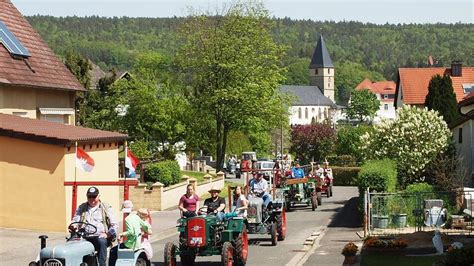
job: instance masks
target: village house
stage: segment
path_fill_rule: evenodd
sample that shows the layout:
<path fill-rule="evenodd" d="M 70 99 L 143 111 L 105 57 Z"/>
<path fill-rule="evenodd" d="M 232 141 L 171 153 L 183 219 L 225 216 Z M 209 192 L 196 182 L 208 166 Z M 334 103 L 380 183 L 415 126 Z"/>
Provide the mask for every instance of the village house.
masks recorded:
<path fill-rule="evenodd" d="M 458 61 L 453 61 L 450 68 L 442 67 L 416 68 L 399 68 L 396 91 L 395 94 L 395 108 L 398 108 L 404 105 L 409 105 L 421 107 L 424 107 L 425 99 L 428 93 L 428 89 L 429 83 L 433 76 L 440 75 L 448 75 L 451 77 L 454 91 L 455 92 L 457 101 L 459 102 L 468 94 L 474 90 L 474 67 L 467 67 L 462 65 L 462 62 Z"/>
<path fill-rule="evenodd" d="M 65 231 L 76 206 L 85 201 L 86 189 L 90 186 L 98 186 L 101 195 L 101 199 L 110 204 L 118 216 L 120 196 L 120 187 L 126 183 L 119 179 L 118 160 L 119 149 L 128 137 L 124 134 L 74 126 L 76 118 L 75 107 L 76 93 L 86 91 L 78 81 L 9 0 L 0 0 L 0 192 L 0 227 L 31 229 L 46 231 Z M 76 144 L 94 159 L 95 166 L 91 172 L 76 171 Z M 131 180 L 131 184 L 138 181 Z"/>
<path fill-rule="evenodd" d="M 371 92 L 375 94 L 380 102 L 380 107 L 376 114 L 373 121 L 376 123 L 384 119 L 394 119 L 396 115 L 394 104 L 396 85 L 396 83 L 392 81 L 384 81 L 374 82 L 367 78 L 359 84 L 356 88 L 356 90 L 360 90 L 367 89 Z"/>
<path fill-rule="evenodd" d="M 470 182 L 474 176 L 474 92 L 470 92 L 458 105 L 461 116 L 458 120 L 454 121 L 449 125 L 451 130 L 453 133 L 454 140 L 458 153 L 462 159 L 462 163 L 464 167 L 463 171 L 464 171 L 468 178 L 471 178 Z"/>
<path fill-rule="evenodd" d="M 331 123 L 335 123 L 336 119 L 335 115 L 337 110 L 334 102 L 335 97 L 334 76 L 334 66 L 326 47 L 323 37 L 320 36 L 309 67 L 310 86 L 284 85 L 280 87 L 281 91 L 294 97 L 293 105 L 288 108 L 290 113 L 289 122 L 292 125 L 298 124 L 302 125 L 316 122 L 320 123 L 329 119 Z"/>

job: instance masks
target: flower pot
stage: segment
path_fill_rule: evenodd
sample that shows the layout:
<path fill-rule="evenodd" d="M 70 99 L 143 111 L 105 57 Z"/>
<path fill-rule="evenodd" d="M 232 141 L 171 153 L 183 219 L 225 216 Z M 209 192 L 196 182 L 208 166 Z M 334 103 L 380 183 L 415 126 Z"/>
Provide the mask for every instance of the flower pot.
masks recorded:
<path fill-rule="evenodd" d="M 344 265 L 353 265 L 357 263 L 357 256 L 353 255 L 347 255 L 349 256 L 345 256 L 345 258 L 343 264 Z"/>
<path fill-rule="evenodd" d="M 388 227 L 389 219 L 390 218 L 386 215 L 373 215 L 372 217 L 373 227 L 375 228 L 379 228 L 383 229 Z"/>
<path fill-rule="evenodd" d="M 407 214 L 394 214 L 392 220 L 392 221 L 396 228 L 401 228 L 406 227 L 407 223 Z"/>

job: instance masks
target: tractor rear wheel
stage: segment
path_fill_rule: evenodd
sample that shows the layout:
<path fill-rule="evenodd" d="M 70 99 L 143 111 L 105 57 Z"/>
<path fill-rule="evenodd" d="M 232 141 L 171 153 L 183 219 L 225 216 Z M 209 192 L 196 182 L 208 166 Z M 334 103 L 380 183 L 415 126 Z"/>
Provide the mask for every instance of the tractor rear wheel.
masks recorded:
<path fill-rule="evenodd" d="M 326 189 L 326 195 L 328 199 L 330 196 L 330 188 L 329 185 Z"/>
<path fill-rule="evenodd" d="M 136 262 L 135 266 L 147 266 L 147 262 L 144 258 L 140 257 L 139 257 Z"/>
<path fill-rule="evenodd" d="M 317 199 L 318 205 L 322 205 L 322 199 L 321 192 L 317 192 Z"/>
<path fill-rule="evenodd" d="M 278 237 L 278 241 L 282 241 L 285 239 L 286 235 L 286 213 L 284 209 L 283 209 L 281 213 L 276 218 L 277 227 Z"/>
<path fill-rule="evenodd" d="M 278 237 L 277 227 L 276 223 L 272 223 L 270 229 L 271 238 L 272 246 L 276 246 L 277 245 Z"/>
<path fill-rule="evenodd" d="M 190 266 L 194 265 L 195 260 L 196 256 L 194 255 L 182 255 L 180 256 L 181 260 L 181 264 L 185 266 Z"/>
<path fill-rule="evenodd" d="M 175 244 L 171 242 L 167 242 L 165 245 L 164 254 L 164 265 L 167 266 L 176 266 L 176 246 Z"/>
<path fill-rule="evenodd" d="M 245 225 L 244 224 L 242 232 L 238 235 L 240 236 L 235 240 L 235 245 L 234 260 L 235 264 L 240 265 L 246 265 L 247 260 L 248 256 L 248 235 L 247 230 Z"/>
<path fill-rule="evenodd" d="M 221 253 L 221 259 L 222 265 L 227 266 L 232 266 L 233 264 L 233 254 L 234 252 L 232 244 L 229 242 L 224 242 Z"/>

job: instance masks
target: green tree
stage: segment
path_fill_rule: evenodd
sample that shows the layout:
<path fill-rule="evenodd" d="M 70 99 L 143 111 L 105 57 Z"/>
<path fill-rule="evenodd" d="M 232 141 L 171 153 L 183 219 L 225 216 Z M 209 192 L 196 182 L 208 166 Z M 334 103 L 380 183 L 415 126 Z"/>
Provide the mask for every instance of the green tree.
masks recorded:
<path fill-rule="evenodd" d="M 399 186 L 403 188 L 407 184 L 419 181 L 420 174 L 423 170 L 433 159 L 447 148 L 451 134 L 446 123 L 439 115 L 437 111 L 428 111 L 426 108 L 422 109 L 416 107 L 404 106 L 397 110 L 397 119 L 393 120 L 384 120 L 375 126 L 373 131 L 364 134 L 361 138 L 361 151 L 365 159 L 372 159 L 389 158 L 396 161 L 398 170 Z"/>
<path fill-rule="evenodd" d="M 373 127 L 366 125 L 360 124 L 356 126 L 350 126 L 350 125 L 339 127 L 337 130 L 337 138 L 336 153 L 339 155 L 351 155 L 355 157 L 359 163 L 363 159 L 360 152 L 361 140 L 361 136 L 370 131 Z"/>
<path fill-rule="evenodd" d="M 347 116 L 351 119 L 359 119 L 362 123 L 366 119 L 372 120 L 380 106 L 380 102 L 377 98 L 375 94 L 374 94 L 367 89 L 361 90 L 356 90 L 351 93 L 351 99 L 349 103 L 347 110 Z"/>
<path fill-rule="evenodd" d="M 368 69 L 358 63 L 347 61 L 345 61 L 340 63 L 336 63 L 335 68 L 335 83 L 337 96 L 336 99 L 339 104 L 346 105 L 348 102 L 351 94 L 355 89 L 360 82 L 367 78 L 371 79 L 373 81 L 380 81 L 385 79 L 382 74 L 372 71 L 366 70 Z"/>
<path fill-rule="evenodd" d="M 233 131 L 229 132 L 228 140 L 226 149 L 228 154 L 238 155 L 236 157 L 240 158 L 241 153 L 245 151 L 249 151 L 252 150 L 252 145 L 249 140 L 247 136 L 244 132 L 240 131 Z"/>
<path fill-rule="evenodd" d="M 430 110 L 435 110 L 439 112 L 443 117 L 447 124 L 449 124 L 459 117 L 459 114 L 457 108 L 457 103 L 456 96 L 454 92 L 451 79 L 449 75 L 435 75 L 430 81 L 428 88 L 428 93 L 425 99 L 425 106 Z"/>
<path fill-rule="evenodd" d="M 81 55 L 75 51 L 69 50 L 65 56 L 65 65 L 78 80 L 83 86 L 87 91 L 78 93 L 75 102 L 75 108 L 77 111 L 76 124 L 80 125 L 84 125 L 86 118 L 87 107 L 88 101 L 88 96 L 90 89 L 91 81 L 90 70 L 92 69 L 92 65 L 89 60 L 85 58 Z"/>
<path fill-rule="evenodd" d="M 252 123 L 253 118 L 261 119 L 268 130 L 275 126 L 286 115 L 283 109 L 283 96 L 279 92 L 279 84 L 283 78 L 284 69 L 280 66 L 284 52 L 283 47 L 276 44 L 270 36 L 270 31 L 273 24 L 269 18 L 268 11 L 264 9 L 262 5 L 257 3 L 242 3 L 238 2 L 225 10 L 223 14 L 207 15 L 194 15 L 188 18 L 184 24 L 180 33 L 183 43 L 177 57 L 178 64 L 186 75 L 186 82 L 192 90 L 190 94 L 189 101 L 195 109 L 210 116 L 215 124 L 214 131 L 214 142 L 216 146 L 217 169 L 222 170 L 228 135 L 231 130 L 238 130 Z"/>

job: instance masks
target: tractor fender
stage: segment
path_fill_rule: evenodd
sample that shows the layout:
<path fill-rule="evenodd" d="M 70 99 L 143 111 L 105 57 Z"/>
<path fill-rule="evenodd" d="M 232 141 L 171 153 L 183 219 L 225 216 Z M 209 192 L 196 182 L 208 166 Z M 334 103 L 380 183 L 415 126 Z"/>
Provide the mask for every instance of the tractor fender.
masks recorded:
<path fill-rule="evenodd" d="M 41 250 L 40 255 L 40 259 L 51 259 L 58 258 L 65 259 L 67 265 L 78 265 L 83 262 L 83 257 L 89 255 L 94 254 L 95 250 L 93 244 L 86 240 L 82 239 L 75 239 L 65 242 L 67 243 L 59 245 L 52 247 L 46 247 Z"/>

